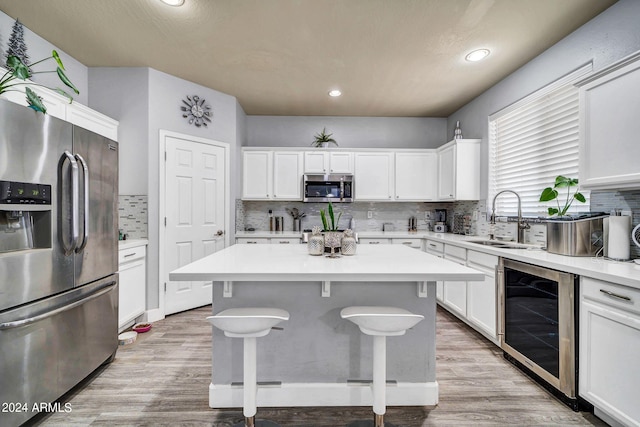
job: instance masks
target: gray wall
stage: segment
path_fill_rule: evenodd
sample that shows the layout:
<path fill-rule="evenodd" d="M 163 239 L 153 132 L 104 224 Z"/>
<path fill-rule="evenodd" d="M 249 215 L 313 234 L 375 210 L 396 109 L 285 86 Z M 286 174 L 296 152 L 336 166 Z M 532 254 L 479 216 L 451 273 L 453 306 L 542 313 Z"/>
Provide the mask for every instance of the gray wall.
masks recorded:
<path fill-rule="evenodd" d="M 50 43 L 24 26 L 24 40 L 27 47 L 27 53 L 32 63 L 40 60 L 51 55 L 52 50 L 57 50 L 65 67 L 65 73 L 81 93 L 78 95 L 74 95 L 74 99 L 83 105 L 88 105 L 89 94 L 88 87 L 88 68 L 84 65 L 60 49 Z M 0 11 L 0 62 L 4 68 L 5 60 L 4 56 L 11 34 L 13 25 L 15 21 L 15 17 L 11 17 Z M 34 76 L 33 80 L 45 86 L 67 88 L 58 78 L 56 73 L 51 74 L 41 74 Z M 34 71 L 48 71 L 56 69 L 56 61 L 52 59 L 37 65 Z"/>
<path fill-rule="evenodd" d="M 640 26 L 637 21 L 640 16 L 640 0 L 621 0 L 494 86 L 450 116 L 447 123 L 448 134 L 452 134 L 457 120 L 461 122 L 464 137 L 482 138 L 481 197 L 486 199 L 488 180 L 488 116 L 500 110 L 589 62 L 593 61 L 594 70 L 600 69 L 640 49 Z"/>
<path fill-rule="evenodd" d="M 118 137 L 119 147 L 119 195 L 148 195 L 148 152 L 149 112 L 149 68 L 89 68 L 89 90 L 91 94 L 91 102 L 89 106 L 119 121 Z"/>
<path fill-rule="evenodd" d="M 235 207 L 237 180 L 239 176 L 235 167 L 239 145 L 236 141 L 244 126 L 244 112 L 234 97 L 149 68 L 95 68 L 90 71 L 92 96 L 92 108 L 101 109 L 108 115 L 120 121 L 119 135 L 120 149 L 120 193 L 131 195 L 148 195 L 148 237 L 149 241 L 147 263 L 147 309 L 157 308 L 159 304 L 158 286 L 159 227 L 160 220 L 159 203 L 159 161 L 161 157 L 159 134 L 160 129 L 228 143 L 230 147 L 231 170 L 230 175 L 230 205 L 227 213 L 230 217 L 231 230 L 230 241 L 234 241 Z M 191 125 L 182 117 L 181 102 L 187 95 L 198 95 L 212 106 L 213 122 L 208 128 Z"/>
<path fill-rule="evenodd" d="M 308 147 L 313 140 L 313 136 L 324 128 L 329 132 L 342 148 L 435 148 L 452 139 L 453 132 L 447 140 L 446 123 L 446 118 L 382 117 L 346 117 L 312 116 L 247 116 L 247 146 L 300 147 Z"/>

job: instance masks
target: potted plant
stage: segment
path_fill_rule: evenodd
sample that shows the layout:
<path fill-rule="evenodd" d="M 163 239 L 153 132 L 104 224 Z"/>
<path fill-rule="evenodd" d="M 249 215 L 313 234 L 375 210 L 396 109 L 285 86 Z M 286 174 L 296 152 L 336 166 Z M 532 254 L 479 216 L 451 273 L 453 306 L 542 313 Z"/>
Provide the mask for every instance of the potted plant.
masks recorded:
<path fill-rule="evenodd" d="M 334 248 L 340 248 L 341 244 L 342 233 L 338 232 L 338 226 L 342 211 L 338 216 L 336 221 L 335 217 L 333 207 L 330 201 L 327 208 L 329 221 L 327 218 L 327 214 L 324 209 L 320 210 L 321 219 L 323 224 L 325 248 L 326 247 L 330 248 L 330 257 L 334 257 L 338 256 L 334 252 Z"/>
<path fill-rule="evenodd" d="M 557 215 L 558 217 L 565 216 L 575 199 L 583 204 L 587 201 L 583 194 L 579 192 L 578 179 L 574 179 L 562 176 L 557 176 L 553 187 L 548 187 L 543 190 L 540 196 L 540 202 L 546 202 L 556 200 L 557 208 L 553 207 L 548 207 L 548 212 L 549 216 Z M 566 188 L 566 194 L 564 206 L 561 207 L 558 198 L 560 194 L 558 189 Z M 572 190 L 575 186 L 575 190 L 572 195 Z"/>
<path fill-rule="evenodd" d="M 318 133 L 319 134 L 314 135 L 314 140 L 311 145 L 318 148 L 324 147 L 328 147 L 331 142 L 337 146 L 339 144 L 332 138 L 332 134 L 326 134 L 326 128 L 323 128 L 322 132 Z"/>
<path fill-rule="evenodd" d="M 70 102 L 74 99 L 65 91 L 59 88 L 52 88 L 39 84 L 25 81 L 33 76 L 33 74 L 48 73 L 56 72 L 60 80 L 77 94 L 79 94 L 78 90 L 68 78 L 64 72 L 64 66 L 56 50 L 53 50 L 51 56 L 43 59 L 32 64 L 28 67 L 16 56 L 9 56 L 6 63 L 7 71 L 0 78 L 0 95 L 6 92 L 13 91 L 22 91 L 24 87 L 29 107 L 46 115 L 46 108 L 41 99 L 29 86 L 36 86 L 45 87 L 55 91 L 68 98 Z M 56 71 L 45 71 L 31 72 L 30 68 L 50 59 L 55 59 L 58 65 Z"/>

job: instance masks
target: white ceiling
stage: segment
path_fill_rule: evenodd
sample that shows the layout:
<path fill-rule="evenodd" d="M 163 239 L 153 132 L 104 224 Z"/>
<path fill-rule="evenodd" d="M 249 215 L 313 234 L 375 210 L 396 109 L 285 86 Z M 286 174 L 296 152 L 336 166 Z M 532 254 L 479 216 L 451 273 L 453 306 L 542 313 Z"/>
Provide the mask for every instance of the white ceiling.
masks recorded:
<path fill-rule="evenodd" d="M 167 6 L 155 0 L 0 0 L 1 10 L 89 67 L 150 67 L 234 96 L 249 115 L 407 116 L 426 117 L 446 117 L 611 5 L 616 0 L 185 0 L 184 6 L 178 8 Z M 470 63 L 464 60 L 466 53 L 481 47 L 491 49 L 491 55 L 482 62 Z M 344 92 L 341 98 L 329 98 L 327 92 L 335 87 Z"/>

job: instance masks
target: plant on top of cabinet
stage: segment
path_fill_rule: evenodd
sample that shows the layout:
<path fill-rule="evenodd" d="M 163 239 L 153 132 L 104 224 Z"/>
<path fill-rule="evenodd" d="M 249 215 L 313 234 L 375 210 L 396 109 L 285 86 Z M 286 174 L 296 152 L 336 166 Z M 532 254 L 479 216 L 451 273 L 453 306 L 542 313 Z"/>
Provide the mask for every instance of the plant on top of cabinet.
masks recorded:
<path fill-rule="evenodd" d="M 558 208 L 548 207 L 548 214 L 551 216 L 555 215 L 562 216 L 566 215 L 574 200 L 584 203 L 587 202 L 583 194 L 579 192 L 578 179 L 574 179 L 562 176 L 557 176 L 553 187 L 548 187 L 543 190 L 540 196 L 540 201 L 544 202 L 556 200 Z M 561 209 L 560 205 L 560 201 L 558 200 L 559 192 L 556 190 L 560 188 L 566 188 L 566 197 L 564 205 Z M 572 195 L 571 187 L 577 187 Z"/>
<path fill-rule="evenodd" d="M 316 148 L 328 147 L 331 142 L 337 146 L 339 146 L 335 139 L 332 138 L 332 134 L 326 134 L 326 128 L 323 128 L 322 132 L 318 133 L 319 134 L 314 135 L 314 141 L 310 144 Z"/>
<path fill-rule="evenodd" d="M 0 94 L 11 91 L 22 91 L 15 86 L 29 85 L 45 87 L 54 91 L 66 97 L 71 102 L 74 98 L 63 90 L 59 88 L 54 89 L 43 85 L 31 82 L 26 82 L 33 74 L 46 73 L 51 73 L 55 71 L 43 71 L 32 72 L 30 69 L 38 64 L 50 59 L 55 59 L 58 65 L 56 71 L 60 80 L 77 94 L 79 94 L 78 90 L 68 78 L 64 72 L 64 66 L 56 50 L 52 50 L 52 55 L 28 66 L 23 63 L 21 59 L 16 56 L 12 55 L 7 58 L 6 65 L 8 69 L 0 79 Z M 46 108 L 41 99 L 32 89 L 27 86 L 24 89 L 29 107 L 46 115 Z"/>

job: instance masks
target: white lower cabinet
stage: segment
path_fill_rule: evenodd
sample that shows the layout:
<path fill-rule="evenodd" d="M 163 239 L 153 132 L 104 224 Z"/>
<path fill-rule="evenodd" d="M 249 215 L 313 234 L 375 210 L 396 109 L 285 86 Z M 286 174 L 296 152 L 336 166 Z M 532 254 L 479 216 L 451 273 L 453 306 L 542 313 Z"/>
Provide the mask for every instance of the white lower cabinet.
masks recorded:
<path fill-rule="evenodd" d="M 443 243 L 430 240 L 426 240 L 424 246 L 425 252 L 440 258 L 444 258 L 444 245 Z M 444 286 L 443 281 L 436 281 L 436 300 L 439 302 L 443 302 L 444 290 Z"/>
<path fill-rule="evenodd" d="M 448 308 L 457 314 L 465 318 L 466 318 L 467 302 L 467 281 L 443 281 L 443 304 Z M 444 258 L 448 260 L 462 265 L 466 265 L 466 249 L 450 245 L 444 245 Z"/>
<path fill-rule="evenodd" d="M 391 244 L 401 244 L 415 249 L 419 249 L 422 250 L 423 248 L 423 243 L 422 239 L 418 238 L 395 238 L 391 239 Z"/>
<path fill-rule="evenodd" d="M 300 244 L 302 239 L 298 238 L 276 238 L 258 237 L 256 238 L 236 238 L 236 244 Z"/>
<path fill-rule="evenodd" d="M 390 244 L 391 240 L 387 238 L 359 238 L 358 240 L 359 244 L 367 245 L 368 244 L 374 245 L 383 244 Z"/>
<path fill-rule="evenodd" d="M 146 247 L 143 243 L 143 245 L 119 250 L 119 295 L 118 322 L 119 332 L 134 324 L 137 317 L 145 313 L 146 305 Z"/>
<path fill-rule="evenodd" d="M 498 317 L 497 306 L 497 289 L 495 277 L 495 268 L 498 263 L 498 257 L 477 251 L 467 250 L 467 266 L 485 273 L 485 277 L 483 281 L 471 281 L 467 282 L 467 320 L 475 326 L 480 331 L 497 343 L 497 321 Z"/>
<path fill-rule="evenodd" d="M 481 281 L 445 281 L 436 283 L 436 298 L 440 305 L 454 314 L 496 344 L 498 344 L 497 331 L 498 321 L 497 290 L 495 278 L 495 270 L 499 258 L 496 256 L 447 244 L 438 243 L 427 240 L 425 245 L 427 252 L 437 256 L 442 256 L 446 259 L 485 273 L 485 278 Z"/>
<path fill-rule="evenodd" d="M 611 425 L 640 426 L 640 364 L 638 360 L 640 353 L 640 290 L 589 278 L 582 276 L 580 289 L 579 352 L 579 395 L 594 406 L 596 415 L 602 418 Z"/>

